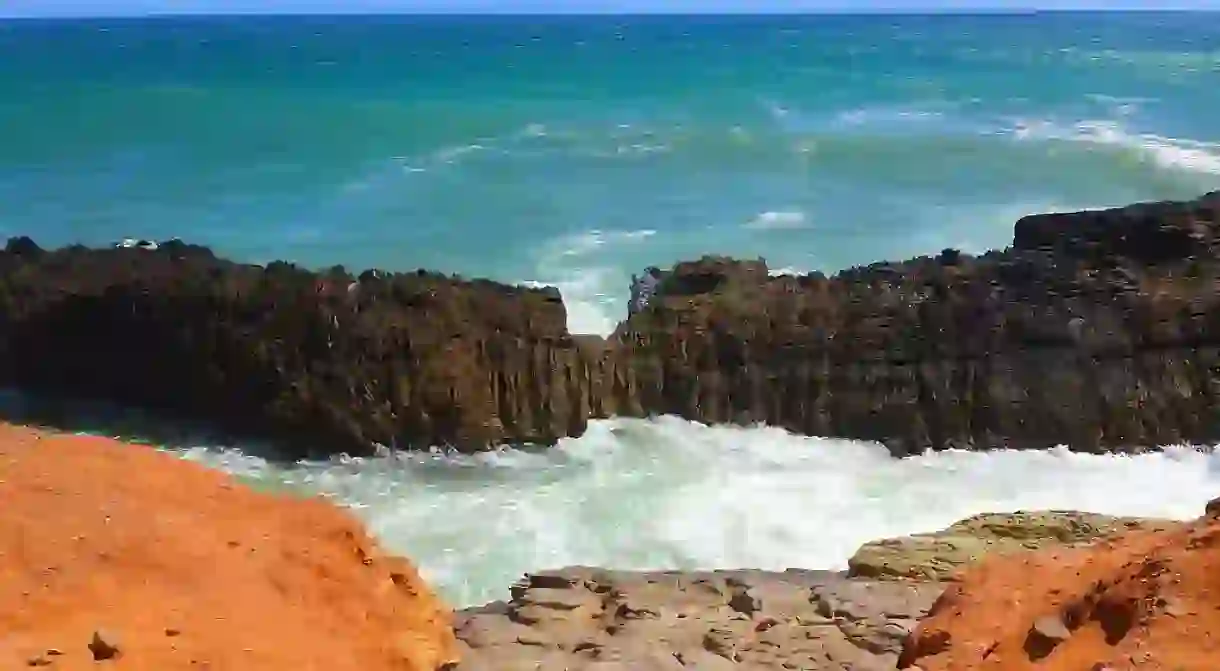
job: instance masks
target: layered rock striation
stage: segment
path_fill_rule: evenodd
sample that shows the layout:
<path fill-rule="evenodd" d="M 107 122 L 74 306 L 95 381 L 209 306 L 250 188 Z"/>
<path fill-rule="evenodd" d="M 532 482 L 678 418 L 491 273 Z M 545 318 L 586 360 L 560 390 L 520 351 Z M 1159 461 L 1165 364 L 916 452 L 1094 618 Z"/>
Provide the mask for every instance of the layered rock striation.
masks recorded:
<path fill-rule="evenodd" d="M 1012 247 L 973 258 L 949 249 L 936 256 L 850 269 L 835 275 L 771 276 L 764 262 L 711 257 L 679 264 L 664 274 L 647 306 L 631 315 L 609 339 L 569 334 L 559 293 L 425 273 L 351 275 L 340 267 L 315 274 L 281 262 L 262 267 L 222 261 L 206 249 L 172 242 L 156 248 L 40 250 L 30 239 L 13 239 L 0 257 L 0 382 L 57 395 L 98 397 L 198 418 L 277 439 L 290 456 L 341 451 L 367 454 L 375 443 L 404 449 L 446 445 L 472 451 L 507 442 L 547 444 L 582 433 L 590 417 L 673 414 L 708 423 L 767 423 L 803 434 L 883 441 L 898 456 L 931 449 L 1043 448 L 1061 444 L 1083 451 L 1123 451 L 1220 438 L 1220 291 L 1220 193 L 1193 201 L 1150 203 L 1103 211 L 1029 216 L 1017 222 Z"/>
<path fill-rule="evenodd" d="M 850 269 L 835 276 L 770 277 L 764 264 L 710 258 L 678 265 L 667 275 L 649 308 L 628 320 L 614 336 L 616 348 L 629 352 L 631 378 L 628 402 L 613 409 L 627 414 L 672 413 L 707 422 L 763 422 L 807 434 L 883 441 L 900 456 L 928 448 L 1034 448 L 1065 444 L 1082 451 L 1117 451 L 1220 438 L 1216 415 L 1220 325 L 1219 294 L 1220 194 L 1191 202 L 1143 204 L 1107 211 L 1026 217 L 1017 222 L 1013 247 L 974 258 L 947 249 L 938 256 Z"/>
<path fill-rule="evenodd" d="M 374 445 L 420 447 L 445 444 L 474 448 L 510 441 L 549 443 L 584 431 L 588 416 L 588 365 L 566 328 L 566 312 L 557 291 L 511 287 L 487 281 L 469 282 L 429 272 L 390 274 L 368 271 L 355 277 L 338 267 L 316 274 L 279 261 L 263 267 L 218 259 L 207 248 L 170 243 L 153 250 L 134 248 L 41 250 L 28 239 L 15 239 L 0 256 L 0 380 L 30 391 L 116 401 L 175 415 L 208 420 L 232 431 L 275 438 L 289 457 L 344 451 L 366 455 Z"/>

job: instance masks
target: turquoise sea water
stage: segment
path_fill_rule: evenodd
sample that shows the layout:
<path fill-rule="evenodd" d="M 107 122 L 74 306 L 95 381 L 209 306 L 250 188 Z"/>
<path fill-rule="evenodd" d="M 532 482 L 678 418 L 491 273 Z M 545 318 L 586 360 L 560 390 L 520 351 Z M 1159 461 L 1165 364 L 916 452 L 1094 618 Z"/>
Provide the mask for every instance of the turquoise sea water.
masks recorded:
<path fill-rule="evenodd" d="M 630 272 L 710 252 L 766 257 L 775 269 L 821 270 L 955 247 L 976 251 L 1009 243 L 1013 221 L 1025 213 L 1197 195 L 1220 185 L 1220 15 L 1055 15 L 1026 16 L 683 18 L 237 18 L 71 22 L 0 22 L 0 235 L 30 234 L 45 245 L 180 236 L 244 260 L 434 269 L 560 286 L 575 332 L 607 332 L 624 313 Z M 182 454 L 278 488 L 328 493 L 354 508 L 390 546 L 411 556 L 456 605 L 501 598 L 520 572 L 574 563 L 625 568 L 836 567 L 864 540 L 942 527 L 971 513 L 1041 507 L 1192 518 L 1220 488 L 1220 456 L 1186 449 L 1129 457 L 1042 452 L 946 453 L 895 461 L 878 445 L 788 435 L 770 428 L 711 428 L 668 418 L 594 421 L 587 434 L 543 454 L 504 450 L 469 458 L 419 455 L 271 465 L 234 445 L 179 446 Z"/>
<path fill-rule="evenodd" d="M 630 272 L 710 252 L 766 257 L 776 268 L 825 270 L 956 246 L 974 251 L 1008 243 L 1013 221 L 1023 213 L 1196 195 L 1220 181 L 1220 14 L 1044 14 L 1021 16 L 235 18 L 0 22 L 0 233 L 33 235 L 45 243 L 103 243 L 128 235 L 196 239 L 242 259 L 410 269 L 421 266 L 505 280 L 555 282 L 565 291 L 576 331 L 605 331 L 621 316 Z"/>

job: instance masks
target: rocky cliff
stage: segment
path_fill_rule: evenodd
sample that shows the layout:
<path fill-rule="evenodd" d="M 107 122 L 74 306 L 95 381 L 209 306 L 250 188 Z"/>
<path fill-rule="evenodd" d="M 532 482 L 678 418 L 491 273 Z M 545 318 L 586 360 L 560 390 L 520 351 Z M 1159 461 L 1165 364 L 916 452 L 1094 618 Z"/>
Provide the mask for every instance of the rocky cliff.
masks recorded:
<path fill-rule="evenodd" d="M 879 440 L 901 455 L 929 448 L 1045 447 L 1065 443 L 1077 450 L 1132 450 L 1182 441 L 1205 441 L 1220 437 L 1216 412 L 1220 365 L 1217 279 L 1220 275 L 1220 194 L 1191 202 L 1142 204 L 1108 211 L 1030 216 L 1017 222 L 1013 247 L 974 258 L 947 249 L 937 256 L 851 269 L 834 276 L 769 277 L 766 265 L 713 258 L 678 265 L 665 277 L 650 307 L 622 324 L 612 345 L 629 363 L 608 409 L 625 414 L 672 413 L 707 422 L 765 422 L 805 434 Z"/>
<path fill-rule="evenodd" d="M 30 239 L 13 239 L 0 257 L 0 382 L 54 394 L 99 397 L 208 420 L 232 429 L 277 438 L 290 456 L 343 450 L 365 454 L 375 443 L 400 447 L 453 446 L 479 450 L 502 442 L 546 443 L 582 433 L 590 417 L 674 414 L 705 422 L 768 423 L 800 433 L 882 441 L 898 456 L 932 448 L 1041 448 L 1065 443 L 1078 450 L 1136 450 L 1169 443 L 1220 439 L 1220 312 L 1219 193 L 1190 202 L 1141 204 L 1113 210 L 1027 217 L 1016 223 L 1013 247 L 974 258 L 957 252 L 845 270 L 836 276 L 770 277 L 766 264 L 711 257 L 679 264 L 665 274 L 655 297 L 606 339 L 568 334 L 564 307 L 557 291 L 529 289 L 426 273 L 389 274 L 368 270 L 355 278 L 340 267 L 315 274 L 281 262 L 264 268 L 219 260 L 208 250 L 175 242 L 155 248 L 40 250 Z"/>
<path fill-rule="evenodd" d="M 205 248 L 173 243 L 153 251 L 136 248 L 40 250 L 30 239 L 14 239 L 0 256 L 0 380 L 32 391 L 113 400 L 175 415 L 206 419 L 234 431 L 273 437 L 291 457 L 330 452 L 368 453 L 374 444 L 422 447 L 447 444 L 475 448 L 508 441 L 547 442 L 583 432 L 588 418 L 588 368 L 566 326 L 566 312 L 557 291 L 511 287 L 486 281 L 469 282 L 429 272 L 391 274 L 369 271 L 355 277 L 339 267 L 315 274 L 282 262 L 263 267 L 220 260 Z"/>

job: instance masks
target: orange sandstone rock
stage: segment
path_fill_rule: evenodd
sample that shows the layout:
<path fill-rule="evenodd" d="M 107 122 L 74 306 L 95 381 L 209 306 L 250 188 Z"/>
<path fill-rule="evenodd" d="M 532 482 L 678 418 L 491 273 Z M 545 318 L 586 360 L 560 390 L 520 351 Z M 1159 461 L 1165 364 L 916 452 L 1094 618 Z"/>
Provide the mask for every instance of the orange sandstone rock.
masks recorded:
<path fill-rule="evenodd" d="M 31 429 L 0 425 L 0 670 L 44 667 L 55 670 L 191 671 L 433 671 L 455 660 L 457 647 L 451 628 L 452 613 L 437 600 L 407 561 L 382 554 L 355 520 L 324 501 L 277 497 L 245 489 L 225 475 L 147 448 L 99 438 L 52 435 Z"/>
<path fill-rule="evenodd" d="M 1161 530 L 1131 532 L 1089 547 L 987 558 L 964 572 L 960 583 L 950 586 L 905 644 L 900 667 L 916 666 L 924 671 L 1026 671 L 1215 671 L 1220 668 L 1220 519 L 1211 517 Z"/>

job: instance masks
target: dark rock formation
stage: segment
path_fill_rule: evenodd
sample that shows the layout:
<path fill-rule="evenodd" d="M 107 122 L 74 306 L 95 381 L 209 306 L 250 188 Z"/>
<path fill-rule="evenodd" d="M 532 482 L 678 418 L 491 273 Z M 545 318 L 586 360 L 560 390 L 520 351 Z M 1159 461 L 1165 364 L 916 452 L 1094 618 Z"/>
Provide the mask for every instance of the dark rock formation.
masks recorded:
<path fill-rule="evenodd" d="M 340 267 L 315 274 L 278 261 L 265 268 L 220 260 L 205 248 L 170 242 L 153 251 L 136 248 L 90 250 L 78 246 L 45 253 L 27 239 L 16 239 L 0 255 L 0 381 L 32 391 L 113 400 L 175 415 L 209 419 L 230 430 L 276 438 L 292 456 L 343 451 L 368 454 L 373 444 L 413 446 L 452 445 L 477 448 L 504 441 L 548 442 L 584 431 L 589 412 L 584 395 L 590 375 L 566 329 L 566 311 L 557 292 L 504 286 L 486 281 L 467 282 L 432 273 L 350 275 Z"/>
<path fill-rule="evenodd" d="M 799 433 L 884 441 L 897 455 L 933 448 L 1047 447 L 1063 443 L 1080 450 L 1133 450 L 1182 441 L 1205 441 L 1220 437 L 1216 396 L 1220 389 L 1220 254 L 1220 194 L 1192 202 L 1143 204 L 1109 211 L 1025 217 L 1017 223 L 1014 248 L 976 258 L 945 249 L 939 256 L 851 269 L 834 276 L 768 277 L 764 263 L 715 258 L 680 264 L 667 274 L 649 308 L 625 322 L 614 336 L 615 349 L 629 353 L 627 371 L 617 373 L 607 409 L 624 414 L 671 413 L 707 422 L 767 422 Z"/>
<path fill-rule="evenodd" d="M 1025 217 L 1016 224 L 1013 248 L 974 257 L 947 248 L 936 256 L 850 269 L 833 276 L 770 277 L 765 263 L 713 257 L 679 264 L 663 275 L 655 296 L 608 339 L 568 334 L 559 293 L 426 273 L 351 275 L 339 267 L 315 274 L 278 261 L 265 268 L 219 260 L 208 250 L 174 240 L 149 248 L 40 250 L 29 238 L 11 239 L 0 257 L 0 382 L 53 394 L 98 397 L 213 421 L 230 429 L 274 437 L 294 456 L 319 451 L 369 452 L 372 443 L 401 447 L 447 445 L 476 450 L 504 442 L 548 443 L 583 431 L 589 417 L 675 414 L 710 423 L 767 423 L 805 434 L 884 441 L 899 456 L 931 448 L 1047 447 L 1063 443 L 1080 450 L 1135 450 L 1182 441 L 1220 439 L 1220 291 L 1220 193 L 1191 202 L 1142 204 L 1106 211 Z"/>

